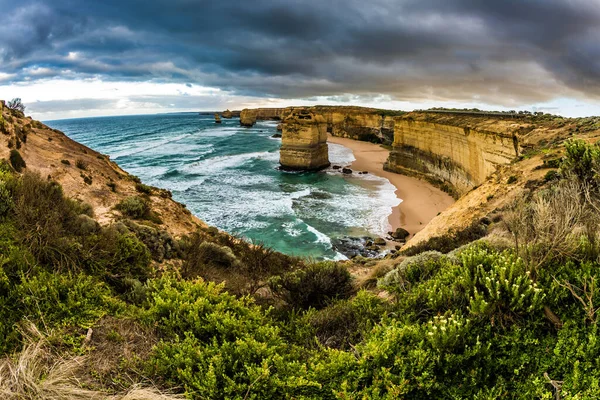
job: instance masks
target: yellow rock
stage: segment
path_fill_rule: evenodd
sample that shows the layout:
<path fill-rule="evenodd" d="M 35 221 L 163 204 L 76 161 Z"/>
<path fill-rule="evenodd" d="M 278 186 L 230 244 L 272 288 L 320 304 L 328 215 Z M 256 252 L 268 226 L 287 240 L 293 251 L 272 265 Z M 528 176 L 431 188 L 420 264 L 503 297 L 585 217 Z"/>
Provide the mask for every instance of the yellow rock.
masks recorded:
<path fill-rule="evenodd" d="M 397 117 L 395 121 L 393 148 L 384 169 L 395 172 L 421 175 L 446 182 L 452 186 L 457 195 L 465 193 L 484 182 L 487 177 L 495 171 L 499 165 L 504 165 L 509 163 L 518 156 L 518 139 L 516 133 L 483 131 L 464 126 L 455 126 L 419 120 L 414 120 L 410 117 Z"/>
<path fill-rule="evenodd" d="M 244 109 L 241 111 L 240 118 L 240 125 L 243 126 L 247 127 L 251 127 L 256 123 L 257 115 L 256 109 Z"/>
<path fill-rule="evenodd" d="M 307 108 L 299 108 L 293 110 L 284 120 L 282 136 L 282 143 L 280 153 L 280 163 L 282 168 L 290 170 L 316 170 L 324 168 L 330 165 L 328 158 L 327 133 L 327 126 L 322 115 L 313 113 Z"/>

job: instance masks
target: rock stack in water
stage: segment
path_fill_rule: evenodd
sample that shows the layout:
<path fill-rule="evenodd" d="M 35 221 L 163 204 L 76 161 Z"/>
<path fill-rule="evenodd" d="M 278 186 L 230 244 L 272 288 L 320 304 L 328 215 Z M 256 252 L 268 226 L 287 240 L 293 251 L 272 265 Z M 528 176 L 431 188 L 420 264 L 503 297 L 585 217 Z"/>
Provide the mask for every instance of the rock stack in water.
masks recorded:
<path fill-rule="evenodd" d="M 280 153 L 280 163 L 282 169 L 291 170 L 318 170 L 329 166 L 328 154 L 326 121 L 321 115 L 312 113 L 308 108 L 300 108 L 292 111 L 285 119 L 283 124 L 282 139 L 282 143 Z"/>
<path fill-rule="evenodd" d="M 233 113 L 228 109 L 222 113 L 222 117 L 226 119 L 231 119 L 233 117 Z"/>
<path fill-rule="evenodd" d="M 215 113 L 214 115 L 215 119 L 215 123 L 217 124 L 221 124 L 222 122 L 220 117 L 218 113 Z"/>
<path fill-rule="evenodd" d="M 251 127 L 256 123 L 257 117 L 257 111 L 255 110 L 249 109 L 245 109 L 241 111 L 240 118 L 240 125 L 243 126 L 247 127 Z"/>

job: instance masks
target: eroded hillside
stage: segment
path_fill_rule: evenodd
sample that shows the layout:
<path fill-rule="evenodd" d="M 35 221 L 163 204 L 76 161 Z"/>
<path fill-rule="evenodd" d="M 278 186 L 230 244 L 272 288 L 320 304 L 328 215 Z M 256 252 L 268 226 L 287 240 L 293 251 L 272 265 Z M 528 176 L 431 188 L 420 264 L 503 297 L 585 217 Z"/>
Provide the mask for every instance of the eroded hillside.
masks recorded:
<path fill-rule="evenodd" d="M 173 200 L 169 191 L 143 185 L 138 178 L 127 173 L 105 155 L 99 153 L 71 139 L 61 132 L 53 129 L 18 112 L 13 112 L 0 103 L 4 126 L 0 135 L 0 158 L 8 159 L 12 149 L 18 151 L 26 163 L 28 170 L 39 172 L 42 176 L 60 183 L 68 196 L 90 204 L 98 221 L 105 225 L 115 221 L 122 214 L 114 207 L 120 202 L 130 196 L 144 195 L 150 203 L 151 207 L 162 221 L 162 225 L 171 235 L 178 236 L 191 233 L 201 226 L 206 226 L 203 222 L 193 215 L 181 204 Z"/>

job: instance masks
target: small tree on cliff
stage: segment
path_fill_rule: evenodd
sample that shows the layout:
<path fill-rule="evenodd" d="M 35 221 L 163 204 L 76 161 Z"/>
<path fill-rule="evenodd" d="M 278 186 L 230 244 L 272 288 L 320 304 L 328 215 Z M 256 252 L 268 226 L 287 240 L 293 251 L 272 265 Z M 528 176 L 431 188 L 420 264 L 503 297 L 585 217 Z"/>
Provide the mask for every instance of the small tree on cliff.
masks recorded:
<path fill-rule="evenodd" d="M 22 104 L 21 98 L 13 98 L 12 100 L 7 103 L 7 107 L 12 110 L 15 111 L 20 111 L 18 112 L 24 113 L 26 107 Z"/>

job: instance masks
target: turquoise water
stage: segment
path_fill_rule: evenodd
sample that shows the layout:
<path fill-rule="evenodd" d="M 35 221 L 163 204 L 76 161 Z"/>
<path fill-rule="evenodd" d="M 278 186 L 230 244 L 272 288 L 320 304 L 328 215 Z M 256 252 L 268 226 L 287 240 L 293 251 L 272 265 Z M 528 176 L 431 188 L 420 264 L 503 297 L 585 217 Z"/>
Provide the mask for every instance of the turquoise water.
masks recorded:
<path fill-rule="evenodd" d="M 254 241 L 258 241 L 284 253 L 309 257 L 334 259 L 343 257 L 332 248 L 331 238 L 349 235 L 383 235 L 388 229 L 387 216 L 399 201 L 394 194 L 395 188 L 385 179 L 369 175 L 346 176 L 331 169 L 315 173 L 290 173 L 277 170 L 281 140 L 271 137 L 276 131 L 274 122 L 259 121 L 252 129 L 239 127 L 239 119 L 224 120 L 221 125 L 215 124 L 212 116 L 189 113 L 177 114 L 92 118 L 50 121 L 46 124 L 66 133 L 71 138 L 109 156 L 127 171 L 140 177 L 144 183 L 171 190 L 175 199 L 185 204 L 194 214 L 211 225 Z M 329 144 L 331 163 L 347 165 L 354 160 L 351 150 L 339 145 Z"/>

